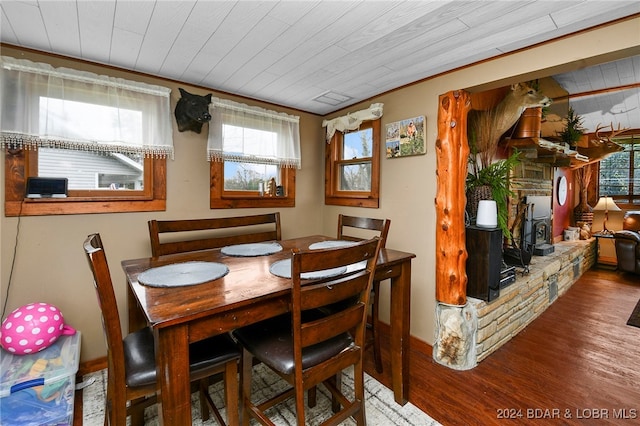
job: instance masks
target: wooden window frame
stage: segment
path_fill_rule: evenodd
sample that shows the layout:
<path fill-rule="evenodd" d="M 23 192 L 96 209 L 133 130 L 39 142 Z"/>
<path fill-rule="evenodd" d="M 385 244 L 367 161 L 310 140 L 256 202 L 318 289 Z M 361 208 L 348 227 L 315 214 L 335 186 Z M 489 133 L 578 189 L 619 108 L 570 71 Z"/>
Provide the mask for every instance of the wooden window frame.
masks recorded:
<path fill-rule="evenodd" d="M 31 199 L 25 198 L 26 183 L 28 177 L 37 176 L 38 155 L 37 150 L 14 149 L 5 149 L 5 217 L 24 216 L 57 215 L 78 214 L 162 211 L 166 210 L 166 158 L 146 158 L 144 162 L 144 190 L 137 191 L 97 190 L 70 190 L 68 198 L 55 198 Z"/>
<path fill-rule="evenodd" d="M 600 192 L 600 176 L 601 162 L 599 161 L 596 169 L 592 171 L 593 175 L 597 178 L 597 191 L 594 192 L 598 195 L 597 196 L 594 201 L 597 202 L 602 196 L 609 195 L 611 196 L 619 207 L 625 210 L 633 210 L 638 208 L 638 201 L 640 200 L 640 196 L 634 194 L 635 189 L 633 183 L 636 174 L 640 172 L 640 170 L 634 167 L 635 156 L 640 155 L 640 151 L 634 151 L 630 153 L 628 165 L 627 166 L 627 178 L 629 181 L 630 188 L 628 193 L 623 195 L 612 195 Z M 640 135 L 637 133 L 632 133 L 627 137 L 624 138 L 620 137 L 619 140 L 624 147 L 624 142 L 621 140 L 628 139 L 630 144 L 640 144 Z"/>
<path fill-rule="evenodd" d="M 295 207 L 295 184 L 296 168 L 282 167 L 280 169 L 282 185 L 284 189 L 284 196 L 261 196 L 258 191 L 224 191 L 224 161 L 210 161 L 210 209 L 217 209 L 242 208 L 266 208 Z"/>
<path fill-rule="evenodd" d="M 329 144 L 326 145 L 325 152 L 325 205 L 334 205 L 373 208 L 379 208 L 380 165 L 381 127 L 381 119 L 363 122 L 359 130 L 370 128 L 372 129 L 371 185 L 371 191 L 341 191 L 338 189 L 339 177 L 339 166 L 344 162 L 341 158 L 341 152 L 343 133 L 336 131 Z M 358 159 L 359 163 L 363 159 Z"/>

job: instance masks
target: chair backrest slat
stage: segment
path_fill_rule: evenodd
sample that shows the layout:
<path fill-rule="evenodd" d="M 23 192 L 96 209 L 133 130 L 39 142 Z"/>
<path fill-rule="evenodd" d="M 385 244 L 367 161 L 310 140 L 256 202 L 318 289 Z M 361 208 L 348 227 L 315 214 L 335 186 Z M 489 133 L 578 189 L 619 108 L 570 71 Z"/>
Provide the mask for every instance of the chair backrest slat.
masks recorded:
<path fill-rule="evenodd" d="M 376 237 L 363 241 L 355 246 L 318 250 L 309 250 L 294 252 L 292 260 L 292 312 L 294 336 L 294 352 L 300 355 L 303 348 L 329 339 L 347 331 L 354 331 L 354 339 L 357 345 L 364 345 L 364 329 L 366 322 L 366 310 L 381 242 L 381 238 Z M 355 271 L 309 282 L 301 278 L 301 274 L 337 267 L 350 267 Z M 327 314 L 320 319 L 314 318 L 306 321 L 304 311 L 324 308 Z M 352 268 L 357 264 L 358 268 Z"/>
<path fill-rule="evenodd" d="M 379 236 L 382 241 L 382 247 L 386 247 L 386 242 L 390 226 L 390 219 L 382 219 L 362 217 L 350 216 L 339 214 L 338 219 L 338 226 L 337 239 L 357 241 L 369 238 L 374 235 Z M 364 232 L 360 232 L 359 235 L 354 235 L 355 230 L 375 231 L 375 234 Z M 346 228 L 353 228 L 351 229 L 344 229 Z"/>
<path fill-rule="evenodd" d="M 224 247 L 228 245 L 250 243 L 256 243 L 281 239 L 280 213 L 277 212 L 259 215 L 217 218 L 176 220 L 152 220 L 148 222 L 152 256 L 156 257 L 164 255 Z M 161 234 L 165 234 L 161 240 Z"/>

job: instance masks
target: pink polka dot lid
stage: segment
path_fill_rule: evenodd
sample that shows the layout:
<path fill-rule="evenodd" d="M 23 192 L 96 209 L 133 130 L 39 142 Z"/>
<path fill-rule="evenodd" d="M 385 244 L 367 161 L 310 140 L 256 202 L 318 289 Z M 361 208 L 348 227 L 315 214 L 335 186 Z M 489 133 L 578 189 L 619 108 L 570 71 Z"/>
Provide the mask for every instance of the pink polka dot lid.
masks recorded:
<path fill-rule="evenodd" d="M 64 323 L 63 315 L 57 307 L 46 303 L 30 303 L 16 309 L 5 318 L 0 329 L 0 345 L 7 351 L 14 354 L 22 355 L 39 352 L 52 344 L 62 335 L 71 335 L 76 333 L 75 329 Z"/>

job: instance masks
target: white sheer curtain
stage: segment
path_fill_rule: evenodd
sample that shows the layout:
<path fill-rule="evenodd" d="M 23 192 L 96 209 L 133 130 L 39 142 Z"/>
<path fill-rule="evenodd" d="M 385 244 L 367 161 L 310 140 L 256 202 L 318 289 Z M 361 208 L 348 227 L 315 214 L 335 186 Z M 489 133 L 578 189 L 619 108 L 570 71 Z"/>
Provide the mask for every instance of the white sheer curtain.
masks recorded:
<path fill-rule="evenodd" d="M 278 165 L 282 167 L 294 167 L 299 169 L 301 164 L 299 125 L 299 117 L 255 107 L 251 107 L 241 103 L 216 98 L 212 98 L 210 109 L 212 118 L 209 124 L 208 147 L 208 161 L 230 161 Z"/>
<path fill-rule="evenodd" d="M 54 68 L 50 65 L 2 56 L 0 64 L 0 116 L 1 122 L 0 145 L 4 147 L 34 149 L 44 147 L 119 153 L 135 153 L 158 157 L 173 156 L 172 116 L 170 109 L 170 89 L 163 87 L 65 68 Z"/>
<path fill-rule="evenodd" d="M 322 126 L 327 128 L 326 133 L 326 138 L 327 144 L 331 139 L 336 131 L 344 132 L 346 130 L 355 130 L 361 125 L 363 121 L 369 121 L 381 118 L 383 114 L 383 103 L 373 103 L 369 108 L 351 113 L 329 120 L 324 120 Z"/>

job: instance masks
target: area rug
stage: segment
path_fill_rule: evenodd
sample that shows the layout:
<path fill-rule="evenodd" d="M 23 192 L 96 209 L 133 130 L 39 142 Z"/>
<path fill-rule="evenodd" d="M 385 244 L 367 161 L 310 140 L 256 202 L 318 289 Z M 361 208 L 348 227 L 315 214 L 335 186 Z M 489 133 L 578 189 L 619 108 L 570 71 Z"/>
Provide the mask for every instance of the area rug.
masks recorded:
<path fill-rule="evenodd" d="M 365 373 L 366 420 L 368 425 L 378 426 L 398 425 L 435 426 L 440 424 L 409 402 L 403 406 L 395 403 L 392 391 Z M 106 369 L 83 376 L 83 381 L 95 379 L 94 383 L 83 389 L 83 426 L 96 426 L 103 425 L 104 417 L 104 400 L 106 389 Z M 255 399 L 263 398 L 282 390 L 287 385 L 282 380 L 264 365 L 258 365 L 254 367 L 252 392 Z M 314 426 L 318 425 L 331 414 L 330 399 L 326 390 L 321 384 L 318 388 L 317 406 L 311 409 L 307 408 L 307 425 Z M 296 425 L 293 399 L 273 408 L 267 412 L 276 425 Z M 199 399 L 196 392 L 191 396 L 192 404 L 192 425 L 217 425 L 213 418 L 205 422 L 201 420 L 199 413 Z M 222 383 L 218 382 L 210 387 L 209 391 L 216 406 L 220 408 L 224 406 L 223 399 L 224 395 Z M 157 405 L 145 409 L 145 426 L 158 426 Z M 343 375 L 343 390 L 348 397 L 353 396 L 353 379 L 352 370 L 347 370 Z M 350 419 L 342 423 L 346 425 L 355 425 L 354 420 Z M 220 412 L 226 417 L 224 408 Z"/>
<path fill-rule="evenodd" d="M 635 326 L 636 327 L 640 327 L 640 300 L 639 300 L 632 313 L 627 322 L 627 325 Z"/>

